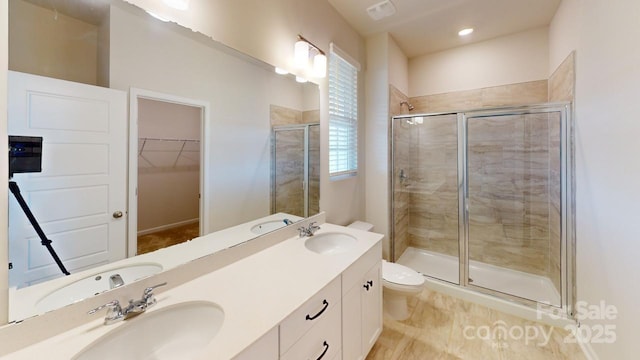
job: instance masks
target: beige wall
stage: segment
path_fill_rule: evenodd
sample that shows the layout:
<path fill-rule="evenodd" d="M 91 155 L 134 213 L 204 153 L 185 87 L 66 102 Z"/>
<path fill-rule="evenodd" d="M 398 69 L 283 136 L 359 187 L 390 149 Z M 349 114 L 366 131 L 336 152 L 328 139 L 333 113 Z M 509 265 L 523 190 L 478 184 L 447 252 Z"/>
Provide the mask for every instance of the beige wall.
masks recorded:
<path fill-rule="evenodd" d="M 409 90 L 408 95 L 412 97 L 491 87 L 508 84 L 529 82 L 548 78 L 548 29 L 544 27 L 456 48 L 409 59 Z"/>
<path fill-rule="evenodd" d="M 640 43 L 636 40 L 640 29 L 640 2 L 633 0 L 603 1 L 594 0 L 564 0 L 552 23 L 552 61 L 560 62 L 575 49 L 576 63 L 576 91 L 575 96 L 576 146 L 577 295 L 579 301 L 584 301 L 591 305 L 599 305 L 601 301 L 617 309 L 616 319 L 597 317 L 581 320 L 582 326 L 594 330 L 596 325 L 614 327 L 615 338 L 611 344 L 594 342 L 590 344 L 600 359 L 620 359 L 632 357 L 640 351 L 640 344 L 637 339 L 637 321 L 640 317 L 640 308 L 636 302 L 640 297 L 640 289 L 634 281 L 640 271 L 638 259 L 640 226 L 637 205 L 640 201 L 640 164 L 635 157 L 640 151 L 640 123 L 637 119 L 640 109 L 637 86 L 640 82 Z"/>
<path fill-rule="evenodd" d="M 12 15 L 9 20 L 9 25 L 12 29 L 9 40 L 11 47 L 9 62 L 9 69 L 22 72 L 89 84 L 96 85 L 98 76 L 98 27 L 76 19 L 20 0 L 10 1 Z"/>

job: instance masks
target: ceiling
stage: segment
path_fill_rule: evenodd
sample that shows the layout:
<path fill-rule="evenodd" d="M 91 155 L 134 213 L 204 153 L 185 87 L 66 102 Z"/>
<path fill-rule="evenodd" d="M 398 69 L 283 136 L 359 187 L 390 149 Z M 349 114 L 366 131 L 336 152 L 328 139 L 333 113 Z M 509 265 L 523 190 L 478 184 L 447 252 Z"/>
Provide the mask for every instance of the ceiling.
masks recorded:
<path fill-rule="evenodd" d="M 384 32 L 389 32 L 408 58 L 422 55 L 519 32 L 548 25 L 552 20 L 561 0 L 391 0 L 396 9 L 396 14 L 376 22 L 368 16 L 366 9 L 383 0 L 327 0 L 355 30 L 365 37 Z M 475 29 L 474 33 L 464 38 L 458 36 L 458 31 L 469 26 Z"/>

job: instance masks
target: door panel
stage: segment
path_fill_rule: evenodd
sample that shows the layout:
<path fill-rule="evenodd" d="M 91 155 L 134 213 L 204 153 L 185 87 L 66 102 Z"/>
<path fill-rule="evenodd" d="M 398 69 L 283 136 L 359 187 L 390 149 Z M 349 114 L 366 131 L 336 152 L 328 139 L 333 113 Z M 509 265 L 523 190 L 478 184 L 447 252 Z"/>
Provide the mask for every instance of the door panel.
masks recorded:
<path fill-rule="evenodd" d="M 114 218 L 111 213 L 118 211 L 126 212 L 126 179 L 127 101 L 126 92 L 15 72 L 9 72 L 8 90 L 8 134 L 43 137 L 42 173 L 15 174 L 13 179 L 19 185 L 22 194 L 65 266 L 70 272 L 121 259 L 126 257 L 126 217 Z M 62 275 L 55 263 L 44 247 L 14 198 L 10 194 L 9 205 L 9 253 L 13 268 L 10 272 L 10 286 L 20 287 Z"/>

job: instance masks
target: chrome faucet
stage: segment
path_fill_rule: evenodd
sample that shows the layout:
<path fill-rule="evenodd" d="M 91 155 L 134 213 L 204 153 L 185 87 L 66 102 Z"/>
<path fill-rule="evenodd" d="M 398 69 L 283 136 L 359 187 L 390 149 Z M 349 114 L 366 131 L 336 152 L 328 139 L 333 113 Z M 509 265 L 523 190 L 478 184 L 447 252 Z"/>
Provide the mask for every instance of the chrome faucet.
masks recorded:
<path fill-rule="evenodd" d="M 111 275 L 109 279 L 110 289 L 113 289 L 124 285 L 124 282 L 120 274 L 113 274 L 115 275 Z"/>
<path fill-rule="evenodd" d="M 157 301 L 152 291 L 158 287 L 166 285 L 168 283 L 164 283 L 145 288 L 141 299 L 133 301 L 133 299 L 129 300 L 128 306 L 123 309 L 118 300 L 114 300 L 91 310 L 87 313 L 91 315 L 105 308 L 108 309 L 107 314 L 104 320 L 104 324 L 107 325 L 124 320 L 125 320 L 140 314 L 146 311 L 146 309 L 156 304 Z"/>
<path fill-rule="evenodd" d="M 320 229 L 320 226 L 314 225 L 318 223 L 316 222 L 311 222 L 307 228 L 303 226 L 299 228 L 298 229 L 299 233 L 299 237 L 303 237 L 312 236 L 314 235 L 316 231 Z"/>

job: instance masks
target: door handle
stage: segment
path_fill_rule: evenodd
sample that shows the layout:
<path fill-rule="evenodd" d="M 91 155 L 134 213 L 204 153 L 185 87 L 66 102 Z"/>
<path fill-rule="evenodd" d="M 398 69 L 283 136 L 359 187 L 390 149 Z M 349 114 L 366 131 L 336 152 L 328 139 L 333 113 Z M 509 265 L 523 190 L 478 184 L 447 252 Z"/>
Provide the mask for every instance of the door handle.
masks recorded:
<path fill-rule="evenodd" d="M 117 219 L 122 217 L 123 216 L 123 212 L 121 211 L 115 211 L 112 216 Z"/>

